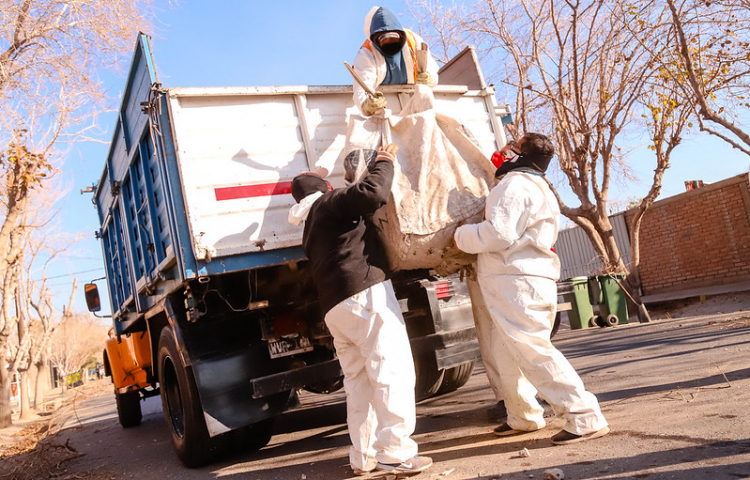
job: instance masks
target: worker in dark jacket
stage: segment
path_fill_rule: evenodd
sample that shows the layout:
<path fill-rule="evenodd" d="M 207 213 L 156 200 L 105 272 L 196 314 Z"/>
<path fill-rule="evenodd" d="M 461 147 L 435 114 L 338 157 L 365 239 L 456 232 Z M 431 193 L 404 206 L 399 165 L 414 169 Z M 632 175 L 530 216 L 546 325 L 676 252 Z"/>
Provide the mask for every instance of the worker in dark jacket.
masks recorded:
<path fill-rule="evenodd" d="M 417 455 L 418 448 L 411 436 L 415 427 L 414 366 L 404 320 L 389 277 L 388 261 L 376 228 L 370 219 L 373 213 L 388 202 L 394 174 L 393 162 L 398 147 L 392 144 L 381 148 L 362 179 L 349 187 L 332 190 L 324 179 L 309 173 L 299 175 L 292 181 L 292 195 L 298 203 L 290 210 L 289 222 L 299 225 L 304 221 L 303 245 L 311 267 L 325 321 L 334 339 L 334 344 L 344 375 L 344 384 L 347 397 L 347 420 L 352 446 L 350 450 L 350 464 L 355 475 L 364 475 L 376 469 L 401 474 L 417 473 L 431 467 L 432 459 Z"/>

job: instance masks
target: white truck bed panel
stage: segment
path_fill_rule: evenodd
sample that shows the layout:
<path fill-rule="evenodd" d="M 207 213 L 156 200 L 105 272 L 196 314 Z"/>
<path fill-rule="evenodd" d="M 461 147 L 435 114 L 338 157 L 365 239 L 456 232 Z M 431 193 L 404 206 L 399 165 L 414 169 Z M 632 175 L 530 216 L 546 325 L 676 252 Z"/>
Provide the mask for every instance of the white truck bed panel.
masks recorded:
<path fill-rule="evenodd" d="M 287 214 L 294 201 L 290 193 L 291 180 L 300 173 L 312 169 L 318 158 L 336 160 L 344 147 L 349 115 L 359 113 L 352 103 L 351 87 L 329 87 L 318 89 L 269 87 L 249 89 L 218 89 L 182 88 L 168 90 L 173 132 L 195 256 L 202 259 L 295 246 L 301 243 L 302 227 L 288 224 Z M 437 110 L 461 121 L 475 136 L 488 158 L 498 147 L 487 92 L 465 92 L 449 86 L 443 91 L 436 87 Z M 343 166 L 337 164 L 328 180 L 335 186 L 343 186 Z M 398 96 L 385 90 L 390 108 L 398 109 Z"/>

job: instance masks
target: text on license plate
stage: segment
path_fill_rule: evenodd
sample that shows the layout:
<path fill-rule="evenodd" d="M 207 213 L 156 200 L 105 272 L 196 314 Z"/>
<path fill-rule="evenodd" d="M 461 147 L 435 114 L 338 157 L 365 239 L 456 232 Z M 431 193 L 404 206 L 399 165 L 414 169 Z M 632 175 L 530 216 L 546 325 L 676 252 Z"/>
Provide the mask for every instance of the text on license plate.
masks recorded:
<path fill-rule="evenodd" d="M 313 349 L 309 339 L 305 336 L 295 336 L 293 337 L 287 337 L 268 342 L 269 353 L 271 358 L 277 358 L 305 352 L 312 351 Z"/>

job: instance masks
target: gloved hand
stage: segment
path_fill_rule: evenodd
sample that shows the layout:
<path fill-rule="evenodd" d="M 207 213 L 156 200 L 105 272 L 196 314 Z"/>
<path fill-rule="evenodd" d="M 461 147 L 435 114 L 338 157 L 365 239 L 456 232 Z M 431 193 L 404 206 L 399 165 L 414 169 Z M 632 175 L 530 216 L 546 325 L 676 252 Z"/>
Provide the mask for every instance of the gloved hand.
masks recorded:
<path fill-rule="evenodd" d="M 391 162 L 391 163 L 395 162 L 396 156 L 397 151 L 401 148 L 394 144 L 387 144 L 379 148 L 378 153 L 375 159 L 375 161 L 383 160 L 387 160 Z"/>
<path fill-rule="evenodd" d="M 435 80 L 431 74 L 427 72 L 422 72 L 417 75 L 416 79 L 416 83 L 420 84 L 424 84 L 429 86 L 432 87 L 435 85 Z"/>
<path fill-rule="evenodd" d="M 382 93 L 380 92 L 376 92 L 376 96 L 368 96 L 366 100 L 362 103 L 362 109 L 363 113 L 367 116 L 371 116 L 378 111 L 385 108 L 387 103 Z"/>

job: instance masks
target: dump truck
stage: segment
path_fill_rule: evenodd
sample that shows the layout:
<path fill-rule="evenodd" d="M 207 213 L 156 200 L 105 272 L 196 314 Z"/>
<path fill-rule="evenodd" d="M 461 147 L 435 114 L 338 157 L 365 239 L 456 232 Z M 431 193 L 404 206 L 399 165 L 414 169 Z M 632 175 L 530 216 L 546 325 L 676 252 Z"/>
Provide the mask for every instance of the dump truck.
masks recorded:
<path fill-rule="evenodd" d="M 287 222 L 288 209 L 295 203 L 290 193 L 293 176 L 312 169 L 319 159 L 337 157 L 344 145 L 348 116 L 357 114 L 350 86 L 291 86 L 200 88 L 165 87 L 158 80 L 149 36 L 139 35 L 103 172 L 95 186 L 93 199 L 101 225 L 95 235 L 101 241 L 113 327 L 104 351 L 105 373 L 112 377 L 119 421 L 126 428 L 141 424 L 141 400 L 159 394 L 175 451 L 185 466 L 196 467 L 214 460 L 231 442 L 241 441 L 250 448 L 263 448 L 273 435 L 273 418 L 299 405 L 302 390 L 329 395 L 344 386 L 331 335 L 325 326 L 301 241 L 302 229 Z M 459 276 L 440 277 L 431 269 L 398 272 L 392 280 L 410 337 L 417 377 L 416 400 L 456 389 L 467 382 L 479 353 L 467 287 Z M 509 112 L 496 104 L 493 87 L 485 84 L 474 49 L 468 48 L 444 66 L 434 93 L 437 109 L 463 122 L 487 157 L 506 143 L 502 122 Z M 396 114 L 414 86 L 382 86 L 382 90 Z M 84 288 L 90 311 L 102 310 L 98 285 L 93 281 Z M 328 180 L 336 187 L 344 186 L 342 165 L 336 165 Z"/>

